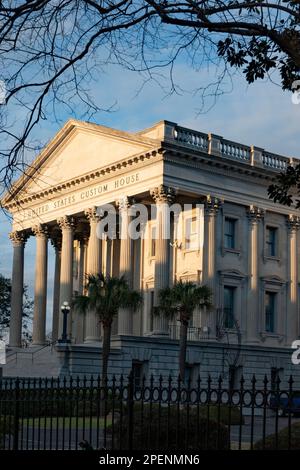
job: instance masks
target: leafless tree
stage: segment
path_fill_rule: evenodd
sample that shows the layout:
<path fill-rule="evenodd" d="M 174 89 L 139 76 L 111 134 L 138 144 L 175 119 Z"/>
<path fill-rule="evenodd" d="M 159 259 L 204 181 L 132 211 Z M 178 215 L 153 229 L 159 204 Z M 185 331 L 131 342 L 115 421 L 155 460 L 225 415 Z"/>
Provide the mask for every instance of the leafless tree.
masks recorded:
<path fill-rule="evenodd" d="M 102 108 L 89 92 L 91 81 L 101 81 L 101 73 L 111 64 L 118 64 L 128 69 L 146 74 L 153 79 L 161 69 L 168 69 L 172 83 L 173 66 L 182 56 L 196 71 L 205 61 L 215 64 L 221 61 L 226 69 L 240 69 L 249 83 L 269 75 L 271 71 L 279 71 L 282 89 L 291 89 L 293 82 L 299 78 L 300 62 L 300 1 L 258 0 L 203 1 L 185 0 L 179 1 L 155 0 L 0 0 L 0 77 L 7 86 L 6 105 L 0 106 L 0 183 L 4 189 L 9 186 L 12 179 L 19 170 L 26 171 L 26 154 L 38 149 L 41 143 L 34 139 L 33 129 L 50 114 L 53 118 L 62 106 L 71 113 L 75 107 L 81 111 L 80 118 L 89 119 Z"/>

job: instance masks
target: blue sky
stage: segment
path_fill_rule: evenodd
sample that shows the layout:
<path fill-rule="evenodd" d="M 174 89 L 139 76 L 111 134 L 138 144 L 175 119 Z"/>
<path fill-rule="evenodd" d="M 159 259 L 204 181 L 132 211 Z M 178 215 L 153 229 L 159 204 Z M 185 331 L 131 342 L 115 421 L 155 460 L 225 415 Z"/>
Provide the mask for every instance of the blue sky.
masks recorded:
<path fill-rule="evenodd" d="M 157 83 L 149 82 L 139 91 L 143 81 L 137 74 L 111 67 L 93 86 L 91 90 L 96 100 L 104 106 L 109 106 L 115 103 L 114 111 L 109 113 L 99 113 L 94 120 L 100 124 L 123 130 L 134 131 L 147 127 L 163 118 L 197 130 L 214 133 L 235 141 L 268 149 L 273 152 L 290 156 L 300 157 L 300 105 L 294 105 L 291 100 L 291 93 L 282 91 L 279 87 L 269 82 L 261 82 L 248 86 L 242 77 L 235 76 L 232 91 L 219 97 L 215 105 L 205 113 L 198 113 L 201 106 L 201 97 L 191 91 L 210 80 L 210 75 L 192 71 L 182 63 L 176 69 L 176 80 L 190 92 L 168 95 Z M 0 272 L 6 276 L 11 277 L 12 249 L 8 236 L 10 229 L 10 221 L 1 212 L 0 217 Z M 60 112 L 61 123 L 57 124 L 49 114 L 36 131 L 40 138 L 46 143 L 69 117 L 80 118 L 80 108 L 78 113 L 71 115 Z M 25 282 L 29 287 L 30 292 L 33 293 L 34 277 L 35 241 L 32 236 L 25 247 Z M 52 246 L 49 246 L 48 297 L 47 328 L 51 326 L 52 291 L 54 270 Z M 205 107 L 210 108 L 211 102 L 207 99 Z M 169 82 L 161 81 L 165 85 Z"/>

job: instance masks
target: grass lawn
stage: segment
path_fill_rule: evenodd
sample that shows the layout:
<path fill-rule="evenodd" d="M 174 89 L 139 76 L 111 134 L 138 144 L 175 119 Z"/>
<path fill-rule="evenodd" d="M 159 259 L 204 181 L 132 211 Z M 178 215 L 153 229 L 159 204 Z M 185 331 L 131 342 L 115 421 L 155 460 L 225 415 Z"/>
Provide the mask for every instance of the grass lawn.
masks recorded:
<path fill-rule="evenodd" d="M 59 417 L 44 417 L 40 418 L 24 418 L 23 427 L 26 427 L 28 422 L 28 426 L 36 428 L 40 427 L 40 429 L 57 429 L 77 429 L 75 428 L 82 429 L 85 427 L 85 429 L 93 428 L 91 429 L 97 429 L 97 425 L 100 428 L 104 428 L 105 421 L 103 417 L 99 418 L 95 417 L 89 418 L 91 417 L 77 417 L 79 418 L 73 417 L 72 418 L 66 417 L 67 418 Z M 110 416 L 106 421 L 106 427 L 110 426 L 112 421 Z"/>

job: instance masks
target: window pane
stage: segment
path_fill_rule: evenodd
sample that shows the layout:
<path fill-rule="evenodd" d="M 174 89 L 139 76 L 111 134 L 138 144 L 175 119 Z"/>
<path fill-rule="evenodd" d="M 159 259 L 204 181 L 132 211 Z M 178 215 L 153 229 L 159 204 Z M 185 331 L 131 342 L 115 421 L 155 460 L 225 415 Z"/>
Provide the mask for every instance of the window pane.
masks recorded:
<path fill-rule="evenodd" d="M 234 298 L 235 288 L 233 287 L 224 287 L 224 324 L 225 328 L 233 328 L 234 326 Z"/>
<path fill-rule="evenodd" d="M 265 330 L 268 332 L 274 332 L 275 324 L 275 311 L 276 297 L 276 293 L 270 292 L 266 292 L 265 297 Z"/>
<path fill-rule="evenodd" d="M 224 242 L 225 248 L 235 249 L 235 227 L 236 221 L 235 219 L 227 218 L 226 216 L 225 220 L 224 235 Z"/>
<path fill-rule="evenodd" d="M 276 256 L 276 249 L 277 229 L 273 227 L 267 227 L 266 232 L 266 246 L 267 256 Z"/>
<path fill-rule="evenodd" d="M 197 217 L 194 217 L 186 219 L 185 228 L 185 248 L 188 249 L 196 249 L 197 247 Z"/>

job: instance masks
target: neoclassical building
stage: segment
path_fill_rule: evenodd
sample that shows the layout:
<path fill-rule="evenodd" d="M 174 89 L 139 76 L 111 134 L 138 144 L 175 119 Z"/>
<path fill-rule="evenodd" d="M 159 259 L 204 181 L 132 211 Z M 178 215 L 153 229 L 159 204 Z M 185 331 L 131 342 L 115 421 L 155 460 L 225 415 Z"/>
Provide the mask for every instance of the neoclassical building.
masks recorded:
<path fill-rule="evenodd" d="M 12 301 L 10 332 L 10 347 L 20 347 L 24 261 L 24 251 L 28 236 L 36 238 L 35 295 L 33 327 L 33 345 L 44 345 L 46 336 L 46 315 L 52 315 L 52 340 L 58 340 L 62 336 L 63 316 L 60 311 L 61 304 L 84 292 L 85 274 L 102 272 L 118 276 L 123 273 L 133 287 L 143 292 L 144 304 L 138 312 L 121 311 L 113 326 L 110 372 L 126 372 L 133 366 L 137 379 L 149 372 L 177 373 L 177 360 L 179 329 L 178 321 L 155 316 L 153 310 L 160 289 L 180 279 L 209 285 L 213 293 L 213 310 L 195 312 L 188 334 L 187 374 L 222 374 L 236 380 L 243 374 L 299 375 L 298 368 L 291 361 L 291 344 L 299 335 L 299 211 L 273 203 L 268 197 L 267 189 L 274 176 L 294 162 L 293 158 L 277 155 L 256 147 L 233 142 L 217 135 L 198 132 L 167 121 L 161 121 L 150 128 L 136 133 L 123 132 L 91 123 L 70 120 L 40 154 L 29 169 L 13 186 L 1 202 L 14 218 L 10 236 L 13 246 Z M 64 361 L 67 353 L 69 369 L 73 374 L 98 372 L 101 347 L 101 331 L 97 317 L 90 311 L 85 317 L 71 310 L 68 320 L 69 345 L 56 344 L 57 353 Z M 156 216 L 150 215 L 143 229 L 147 236 L 134 240 L 118 237 L 100 240 L 97 235 L 98 207 L 108 203 L 113 204 L 120 213 L 118 233 L 130 222 L 130 205 L 137 202 L 148 206 L 156 204 Z M 171 232 L 170 240 L 153 236 L 155 230 L 163 230 L 168 221 L 161 207 L 175 202 L 190 209 L 183 210 L 177 222 L 181 229 Z M 47 256 L 55 256 L 53 312 L 47 312 Z M 203 208 L 197 216 L 196 209 L 200 203 Z M 203 244 L 194 242 L 203 237 Z M 200 216 L 200 226 L 195 221 Z"/>

